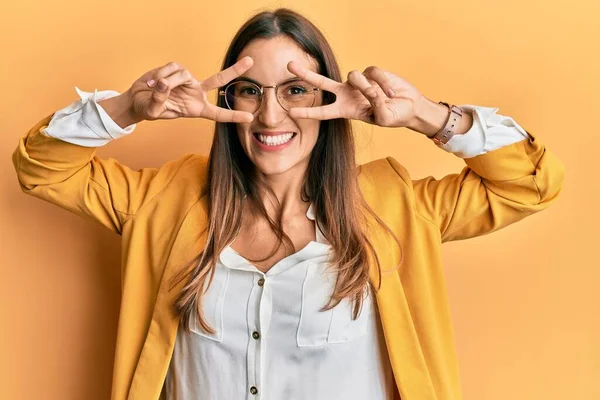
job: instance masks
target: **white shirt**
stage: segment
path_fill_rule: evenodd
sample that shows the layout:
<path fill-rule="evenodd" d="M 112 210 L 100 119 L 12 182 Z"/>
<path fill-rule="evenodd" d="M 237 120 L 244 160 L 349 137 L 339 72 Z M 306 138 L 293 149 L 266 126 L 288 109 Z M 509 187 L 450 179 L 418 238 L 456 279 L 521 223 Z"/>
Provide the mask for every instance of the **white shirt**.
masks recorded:
<path fill-rule="evenodd" d="M 179 328 L 165 384 L 166 398 L 170 400 L 187 399 L 254 399 L 267 400 L 294 399 L 329 400 L 334 399 L 365 400 L 391 400 L 394 392 L 394 381 L 376 308 L 376 302 L 368 291 L 360 314 L 356 320 L 352 320 L 352 303 L 346 299 L 331 310 L 320 312 L 333 292 L 335 277 L 326 270 L 326 262 L 331 256 L 331 247 L 316 227 L 316 239 L 297 252 L 279 261 L 264 274 L 228 245 L 220 255 L 212 283 L 203 300 L 203 310 L 209 324 L 217 331 L 210 335 L 201 329 L 194 315 L 190 320 L 191 333 Z M 314 220 L 312 205 L 307 212 L 307 217 Z"/>
<path fill-rule="evenodd" d="M 228 246 L 220 255 L 213 282 L 203 300 L 203 311 L 208 323 L 217 331 L 214 335 L 203 332 L 193 317 L 190 323 L 192 334 L 179 329 L 164 387 L 168 400 L 195 399 L 217 399 L 288 400 L 301 399 L 322 400 L 335 398 L 385 400 L 392 399 L 394 381 L 373 296 L 367 292 L 362 311 L 356 321 L 351 319 L 352 303 L 346 299 L 331 310 L 320 312 L 333 291 L 334 277 L 327 274 L 326 261 L 330 256 L 331 247 L 317 228 L 316 239 L 299 251 L 281 260 L 266 273 L 260 271 Z M 76 88 L 81 99 L 56 112 L 44 132 L 61 140 L 87 147 L 98 147 L 134 131 L 135 124 L 122 129 L 110 118 L 97 101 L 118 95 L 115 91 L 83 92 Z M 460 105 L 464 109 L 473 112 L 473 125 L 467 133 L 455 136 L 441 148 L 463 158 L 473 157 L 528 138 L 527 133 L 511 118 L 496 114 L 497 108 Z M 307 212 L 307 217 L 314 220 L 312 205 Z"/>

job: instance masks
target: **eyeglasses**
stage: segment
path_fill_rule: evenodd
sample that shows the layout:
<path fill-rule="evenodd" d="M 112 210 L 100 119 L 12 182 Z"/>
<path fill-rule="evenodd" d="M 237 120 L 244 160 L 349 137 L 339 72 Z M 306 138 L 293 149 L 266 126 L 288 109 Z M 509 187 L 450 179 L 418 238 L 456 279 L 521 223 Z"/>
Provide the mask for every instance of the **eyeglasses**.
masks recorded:
<path fill-rule="evenodd" d="M 259 86 L 252 82 L 244 80 L 239 80 L 230 83 L 222 90 L 218 91 L 220 96 L 225 96 L 225 103 L 229 109 L 255 113 L 261 106 L 264 95 L 264 89 L 269 88 L 274 88 L 278 102 L 286 111 L 293 107 L 311 107 L 315 104 L 316 92 L 321 90 L 301 80 L 296 80 L 273 86 Z"/>

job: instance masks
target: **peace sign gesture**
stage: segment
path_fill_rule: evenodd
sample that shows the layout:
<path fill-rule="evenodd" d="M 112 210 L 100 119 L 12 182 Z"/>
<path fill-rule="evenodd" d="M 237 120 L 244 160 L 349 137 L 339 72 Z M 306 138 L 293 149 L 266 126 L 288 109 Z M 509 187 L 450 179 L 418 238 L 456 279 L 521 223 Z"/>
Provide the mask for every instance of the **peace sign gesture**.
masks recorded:
<path fill-rule="evenodd" d="M 292 108 L 289 113 L 292 118 L 308 118 L 322 120 L 341 118 L 354 119 L 381 126 L 390 127 L 405 127 L 415 118 L 417 105 L 423 95 L 416 88 L 407 81 L 389 72 L 374 66 L 366 68 L 363 73 L 355 70 L 351 71 L 346 82 L 340 83 L 302 67 L 292 61 L 288 65 L 288 70 L 305 81 L 317 87 L 335 94 L 337 99 L 332 103 L 324 106 L 305 108 Z"/>
<path fill-rule="evenodd" d="M 226 84 L 246 71 L 253 65 L 253 59 L 245 56 L 233 65 L 221 71 L 202 81 L 195 79 L 191 72 L 175 62 L 171 62 L 163 66 L 150 70 L 135 81 L 125 94 L 128 98 L 136 118 L 140 120 L 149 120 L 183 118 L 204 118 L 220 122 L 251 122 L 254 118 L 251 113 L 235 110 L 231 110 L 211 104 L 208 100 L 207 93 Z"/>

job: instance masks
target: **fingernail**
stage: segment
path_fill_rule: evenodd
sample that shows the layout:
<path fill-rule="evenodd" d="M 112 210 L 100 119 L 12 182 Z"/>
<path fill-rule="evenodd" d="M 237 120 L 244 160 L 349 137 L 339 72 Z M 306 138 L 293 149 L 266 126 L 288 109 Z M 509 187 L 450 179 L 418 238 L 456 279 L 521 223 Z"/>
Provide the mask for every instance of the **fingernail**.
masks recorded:
<path fill-rule="evenodd" d="M 394 90 L 390 89 L 389 88 L 388 93 L 389 97 L 394 97 L 395 95 L 395 94 Z"/>
<path fill-rule="evenodd" d="M 159 83 L 158 81 L 157 89 L 160 91 L 165 91 L 167 87 L 167 86 L 164 82 L 160 81 Z"/>
<path fill-rule="evenodd" d="M 152 80 L 147 81 L 148 86 L 151 87 L 155 84 L 155 80 L 151 79 Z"/>

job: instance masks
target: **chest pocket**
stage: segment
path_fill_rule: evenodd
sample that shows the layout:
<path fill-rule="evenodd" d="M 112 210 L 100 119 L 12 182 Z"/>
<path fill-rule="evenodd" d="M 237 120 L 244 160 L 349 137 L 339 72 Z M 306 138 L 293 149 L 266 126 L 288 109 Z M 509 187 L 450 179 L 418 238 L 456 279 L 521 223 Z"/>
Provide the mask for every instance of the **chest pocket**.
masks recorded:
<path fill-rule="evenodd" d="M 197 320 L 194 312 L 190 317 L 190 330 L 195 333 L 203 337 L 219 342 L 223 340 L 223 323 L 224 301 L 229 279 L 229 269 L 221 267 L 217 264 L 212 282 L 207 292 L 203 295 L 202 308 L 205 320 L 216 332 L 212 334 L 203 329 Z M 208 279 L 204 284 L 208 284 Z"/>
<path fill-rule="evenodd" d="M 335 283 L 330 273 L 325 271 L 323 267 L 312 263 L 307 270 L 307 275 L 303 284 L 302 293 L 301 312 L 297 334 L 297 343 L 298 347 L 309 346 L 318 346 L 337 343 L 345 343 L 366 335 L 369 319 L 371 318 L 373 301 L 367 287 L 365 291 L 368 295 L 364 298 L 361 310 L 356 320 L 352 320 L 353 301 L 345 298 L 332 309 L 325 311 L 320 311 L 330 298 Z"/>

